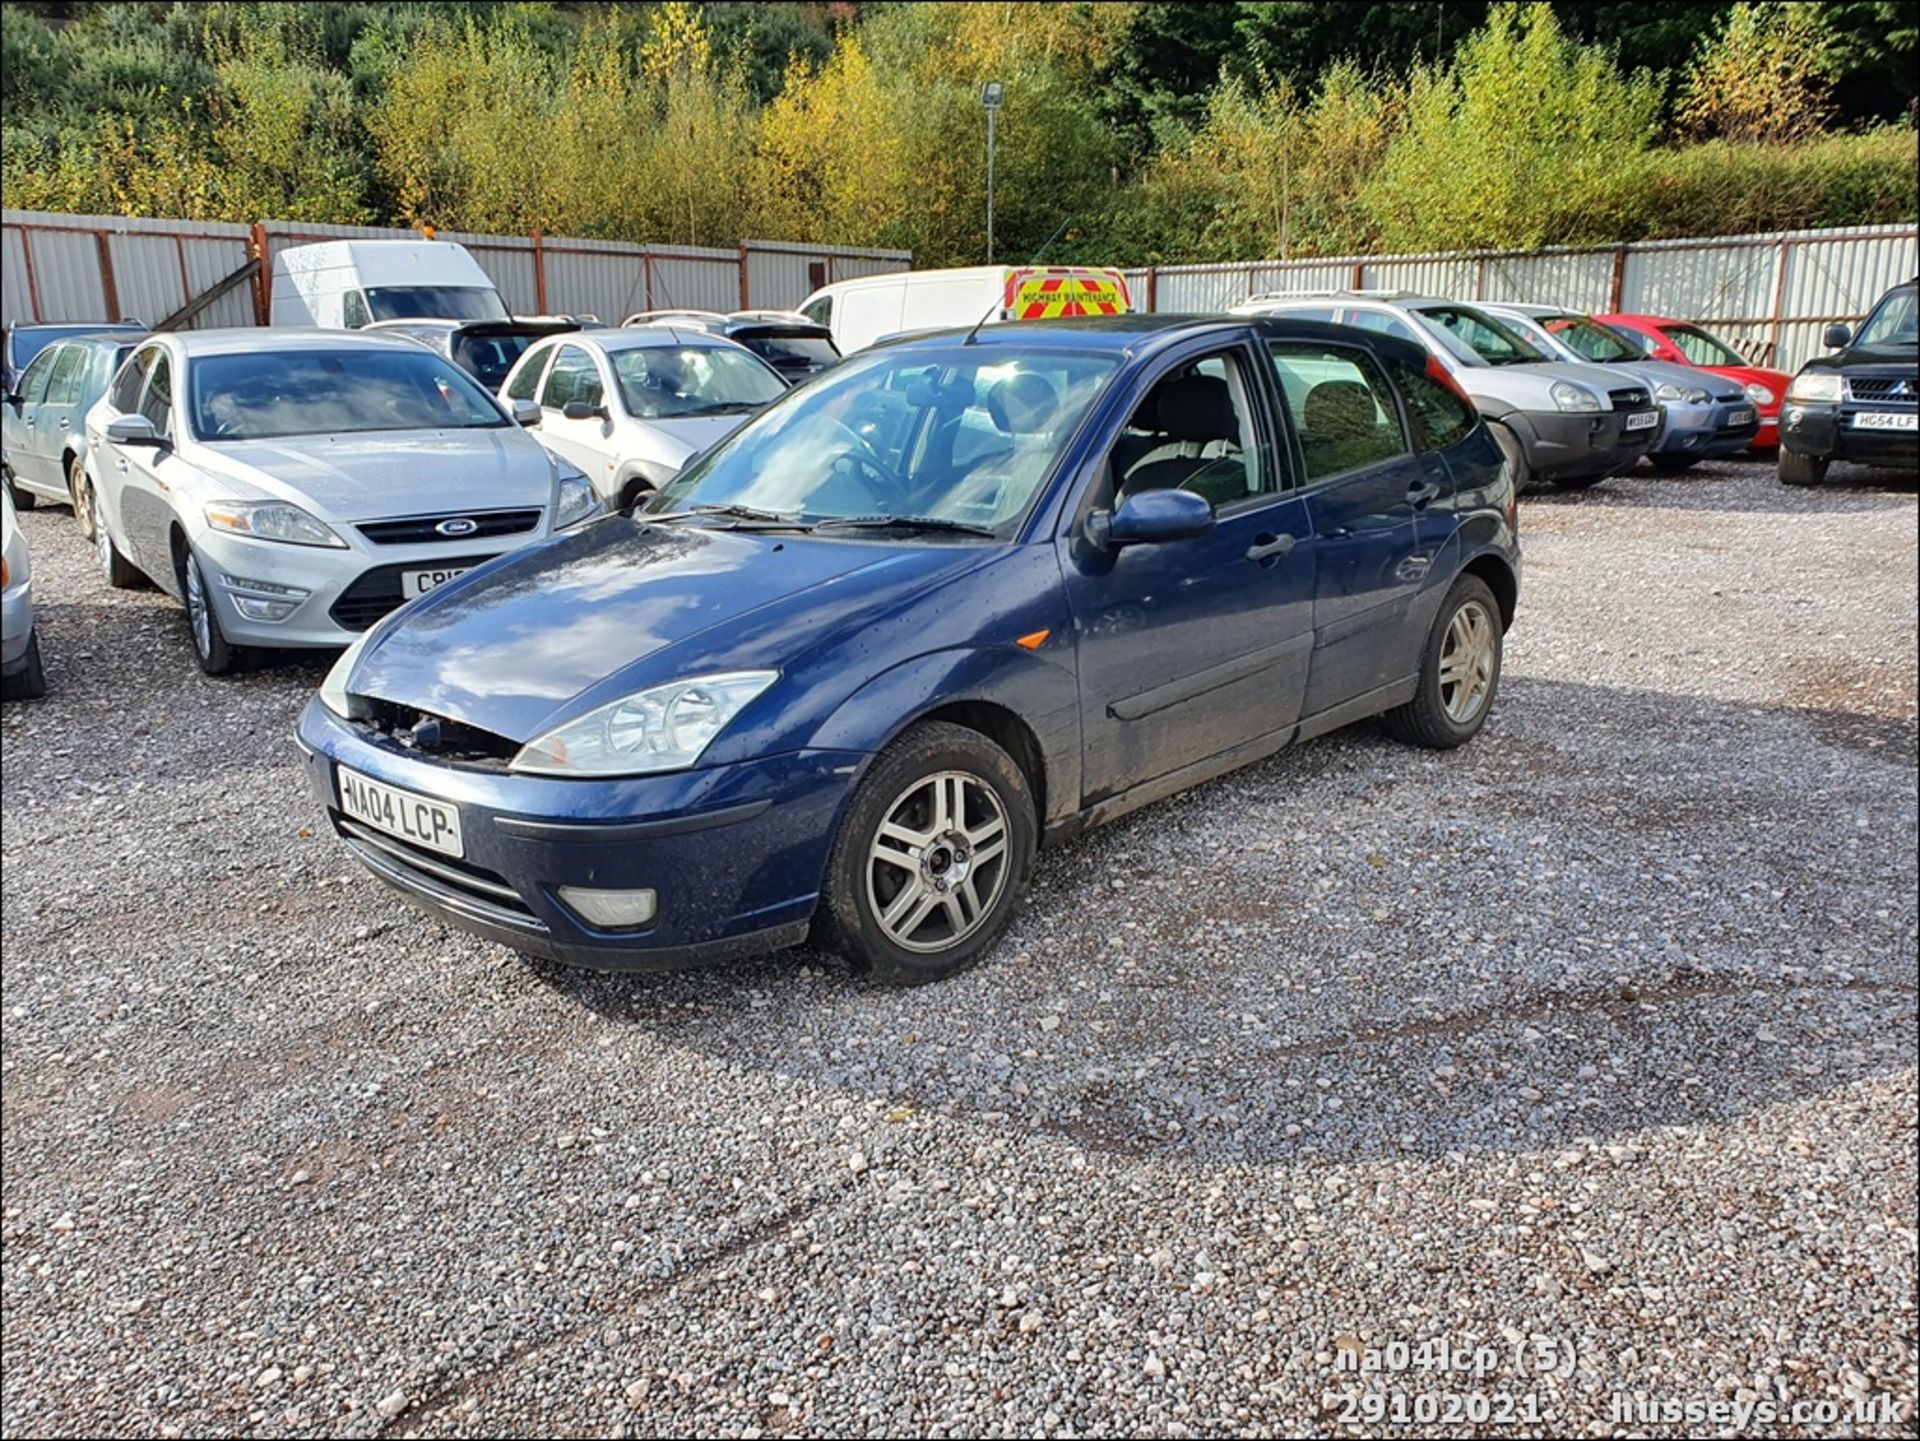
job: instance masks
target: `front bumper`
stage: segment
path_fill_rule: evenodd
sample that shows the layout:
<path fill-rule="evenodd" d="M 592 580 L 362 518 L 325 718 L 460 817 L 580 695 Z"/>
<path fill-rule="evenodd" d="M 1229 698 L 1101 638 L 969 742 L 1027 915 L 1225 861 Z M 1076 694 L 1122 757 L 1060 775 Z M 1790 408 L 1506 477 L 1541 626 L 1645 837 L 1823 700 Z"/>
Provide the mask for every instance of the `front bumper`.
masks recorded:
<path fill-rule="evenodd" d="M 1781 412 L 1780 441 L 1792 453 L 1826 459 L 1839 459 L 1868 465 L 1912 469 L 1920 465 L 1920 430 L 1863 429 L 1857 426 L 1854 418 L 1862 413 L 1915 415 L 1914 407 L 1877 406 L 1843 402 L 1839 405 L 1787 404 Z"/>
<path fill-rule="evenodd" d="M 1665 427 L 1649 453 L 1660 455 L 1683 455 L 1703 458 L 1716 457 L 1740 452 L 1755 444 L 1760 426 L 1759 410 L 1751 400 L 1743 396 L 1737 400 L 1713 401 L 1701 404 L 1665 403 Z M 1744 412 L 1747 419 L 1737 424 L 1729 423 L 1729 417 Z"/>
<path fill-rule="evenodd" d="M 1613 474 L 1631 467 L 1660 437 L 1659 423 L 1636 430 L 1626 430 L 1627 412 L 1553 412 L 1516 412 L 1505 419 L 1520 440 L 1534 478 L 1549 480 Z"/>
<path fill-rule="evenodd" d="M 854 752 L 803 751 L 664 775 L 596 780 L 558 780 L 438 763 L 337 718 L 315 698 L 301 716 L 298 735 L 308 783 L 340 837 L 367 868 L 436 918 L 520 951 L 596 970 L 659 970 L 771 951 L 803 941 L 814 913 L 841 809 L 868 757 Z M 466 855 L 457 862 L 357 824 L 341 811 L 336 776 L 339 763 L 380 781 L 457 806 Z M 596 930 L 567 908 L 556 893 L 561 886 L 655 890 L 659 910 L 644 930 Z"/>
<path fill-rule="evenodd" d="M 0 667 L 9 673 L 23 665 L 32 639 L 35 621 L 35 610 L 30 579 L 8 589 L 0 600 Z"/>

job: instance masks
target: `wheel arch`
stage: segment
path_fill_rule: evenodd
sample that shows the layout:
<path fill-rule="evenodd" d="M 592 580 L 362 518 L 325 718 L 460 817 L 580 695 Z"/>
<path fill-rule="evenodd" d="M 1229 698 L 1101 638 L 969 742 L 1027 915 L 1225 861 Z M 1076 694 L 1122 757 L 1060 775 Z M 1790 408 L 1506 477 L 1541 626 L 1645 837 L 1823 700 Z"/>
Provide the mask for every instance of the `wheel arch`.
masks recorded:
<path fill-rule="evenodd" d="M 1475 576 L 1487 584 L 1500 608 L 1503 633 L 1511 629 L 1517 612 L 1518 577 L 1506 560 L 1493 552 L 1483 552 L 1471 558 L 1461 569 L 1460 574 Z"/>

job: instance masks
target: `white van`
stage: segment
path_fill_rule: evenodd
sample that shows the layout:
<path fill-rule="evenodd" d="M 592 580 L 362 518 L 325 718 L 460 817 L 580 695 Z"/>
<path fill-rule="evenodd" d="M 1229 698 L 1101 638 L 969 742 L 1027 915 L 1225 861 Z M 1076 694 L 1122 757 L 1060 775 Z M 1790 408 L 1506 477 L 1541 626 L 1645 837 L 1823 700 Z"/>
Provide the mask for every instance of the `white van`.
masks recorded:
<path fill-rule="evenodd" d="M 798 309 L 810 320 L 828 328 L 843 356 L 895 334 L 1010 320 L 1126 313 L 1132 308 L 1126 280 L 1117 270 L 1100 268 L 983 266 L 938 270 L 894 272 L 835 282 L 814 292 Z"/>
<path fill-rule="evenodd" d="M 507 320 L 510 314 L 490 279 L 464 247 L 451 241 L 397 240 L 335 240 L 286 248 L 272 260 L 271 325 L 357 329 L 373 321 L 410 319 Z"/>

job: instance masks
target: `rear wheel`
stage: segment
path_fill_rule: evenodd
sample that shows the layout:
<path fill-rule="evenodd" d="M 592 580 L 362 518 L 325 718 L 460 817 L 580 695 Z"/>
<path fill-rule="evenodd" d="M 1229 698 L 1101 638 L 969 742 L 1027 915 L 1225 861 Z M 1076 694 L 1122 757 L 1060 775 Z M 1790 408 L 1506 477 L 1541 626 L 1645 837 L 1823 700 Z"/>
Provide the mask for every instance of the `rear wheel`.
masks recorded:
<path fill-rule="evenodd" d="M 1503 654 L 1503 630 L 1499 606 L 1487 584 L 1474 575 L 1461 575 L 1449 591 L 1423 649 L 1417 690 L 1412 700 L 1385 715 L 1386 724 L 1400 740 L 1431 748 L 1454 748 L 1472 739 L 1484 725 L 1497 693 Z"/>
<path fill-rule="evenodd" d="M 1037 825 L 1027 779 L 1006 752 L 978 732 L 946 723 L 928 723 L 909 731 L 879 756 L 855 795 L 834 846 L 817 930 L 822 941 L 890 985 L 918 984 L 955 975 L 980 959 L 1000 938 L 1017 907 L 1034 850 Z"/>
<path fill-rule="evenodd" d="M 70 458 L 68 469 L 68 483 L 70 499 L 74 516 L 84 538 L 91 542 L 95 539 L 95 501 L 92 485 L 78 456 Z"/>
<path fill-rule="evenodd" d="M 1782 484 L 1801 486 L 1812 486 L 1820 484 L 1826 475 L 1830 462 L 1828 458 L 1803 455 L 1782 447 L 1778 454 L 1778 477 Z"/>
<path fill-rule="evenodd" d="M 1532 474 L 1524 449 L 1513 432 L 1501 424 L 1489 422 L 1488 429 L 1506 460 L 1516 495 L 1525 493 L 1531 484 Z"/>
<path fill-rule="evenodd" d="M 226 674 L 242 667 L 249 653 L 246 649 L 230 644 L 224 636 L 203 567 L 190 547 L 183 547 L 179 559 L 181 588 L 187 611 L 190 635 L 196 659 L 203 672 L 209 675 Z"/>

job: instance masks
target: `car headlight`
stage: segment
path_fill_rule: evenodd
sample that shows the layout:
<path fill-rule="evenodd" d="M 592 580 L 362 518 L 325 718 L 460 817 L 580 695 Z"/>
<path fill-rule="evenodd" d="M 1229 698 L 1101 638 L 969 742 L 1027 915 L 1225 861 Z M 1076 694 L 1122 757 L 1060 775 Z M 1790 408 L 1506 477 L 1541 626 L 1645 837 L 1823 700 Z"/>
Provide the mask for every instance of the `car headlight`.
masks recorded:
<path fill-rule="evenodd" d="M 1776 399 L 1775 394 L 1771 388 L 1758 382 L 1748 382 L 1744 388 L 1749 399 L 1758 406 L 1764 407 L 1772 405 Z"/>
<path fill-rule="evenodd" d="M 1788 388 L 1786 399 L 1793 402 L 1839 402 L 1842 392 L 1842 380 L 1839 372 L 1828 370 L 1802 371 L 1794 377 Z"/>
<path fill-rule="evenodd" d="M 581 522 L 591 517 L 599 508 L 599 502 L 589 477 L 576 469 L 564 468 L 559 471 L 554 509 L 553 530 L 559 530 Z"/>
<path fill-rule="evenodd" d="M 1596 412 L 1603 409 L 1599 398 L 1590 391 L 1567 381 L 1557 381 L 1551 387 L 1550 394 L 1556 406 L 1563 412 Z"/>
<path fill-rule="evenodd" d="M 631 775 L 683 769 L 694 765 L 709 744 L 741 710 L 775 681 L 777 671 L 751 671 L 704 676 L 653 687 L 596 709 L 526 743 L 509 765 L 511 771 L 575 777 Z"/>
<path fill-rule="evenodd" d="M 330 528 L 299 507 L 287 502 L 269 501 L 214 501 L 203 506 L 205 519 L 210 528 L 253 538 L 312 547 L 346 548 L 346 542 Z"/>
<path fill-rule="evenodd" d="M 365 704 L 356 702 L 349 694 L 347 688 L 351 673 L 360 655 L 380 626 L 376 625 L 361 634 L 344 650 L 330 670 L 319 691 L 319 697 L 327 709 L 341 718 L 349 720 L 364 719 L 366 711 Z"/>
<path fill-rule="evenodd" d="M 1683 386 L 1673 382 L 1664 382 L 1655 389 L 1654 395 L 1657 400 L 1668 403 L 1702 404 L 1710 399 L 1709 393 L 1701 388 Z"/>

